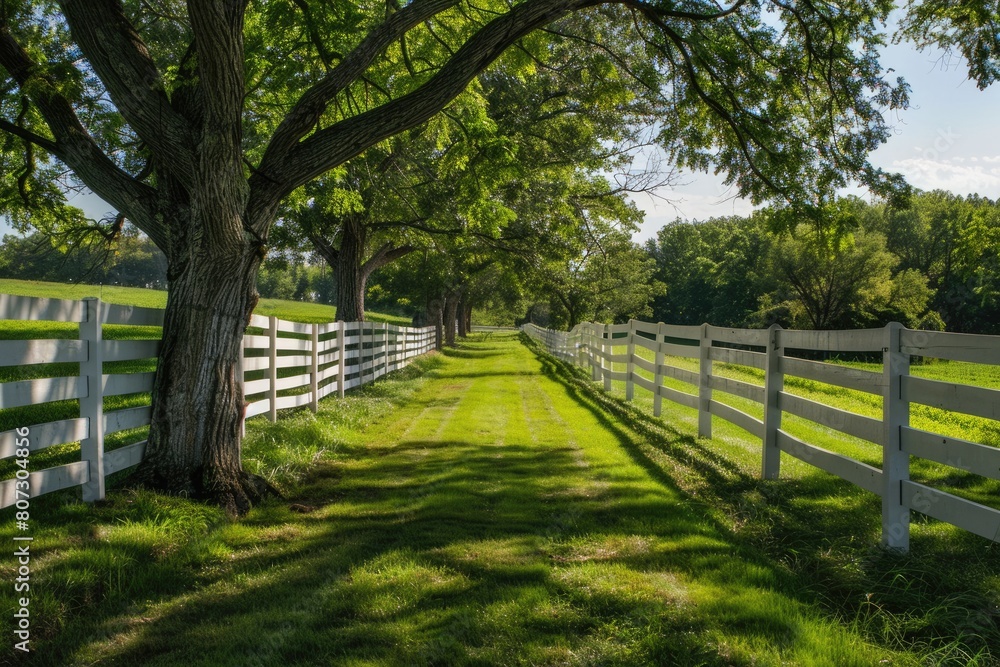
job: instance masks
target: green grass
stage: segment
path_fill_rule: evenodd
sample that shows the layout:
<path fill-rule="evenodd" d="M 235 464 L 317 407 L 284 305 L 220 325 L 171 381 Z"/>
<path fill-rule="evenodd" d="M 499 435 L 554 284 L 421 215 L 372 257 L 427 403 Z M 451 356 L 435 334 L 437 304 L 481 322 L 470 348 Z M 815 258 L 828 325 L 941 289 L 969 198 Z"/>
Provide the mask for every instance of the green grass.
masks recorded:
<path fill-rule="evenodd" d="M 970 500 L 1000 509 L 1000 482 L 963 470 L 959 467 L 950 467 L 914 457 L 911 461 L 911 478 Z M 1000 422 L 912 403 L 910 407 L 910 426 L 947 436 L 969 440 L 992 446 L 1000 446 Z M 785 413 L 781 428 L 804 441 L 881 468 L 882 451 L 880 446 L 844 434 L 834 429 Z M 878 396 L 801 378 L 785 377 L 785 391 L 832 407 L 882 420 L 882 398 Z M 1000 389 L 1000 368 L 991 365 L 944 361 L 915 365 L 910 368 L 913 375 L 946 382 Z M 737 455 L 749 469 L 760 464 L 760 441 L 718 418 L 713 418 L 714 425 L 741 442 Z M 760 386 L 764 384 L 763 371 L 743 366 L 713 362 L 713 374 Z M 763 419 L 763 405 L 750 400 L 715 390 L 713 398 L 759 419 Z M 664 409 L 670 406 L 671 419 L 687 424 L 696 424 L 697 412 L 663 400 Z M 698 359 L 667 357 L 666 364 L 698 372 Z M 636 405 L 652 413 L 652 394 L 637 386 L 635 390 Z M 810 467 L 783 453 L 782 466 L 788 465 L 790 473 L 797 474 Z M 693 385 L 665 377 L 663 385 L 689 393 L 698 393 Z M 838 362 L 851 367 L 881 373 L 882 365 L 850 362 Z M 636 354 L 652 361 L 655 353 L 637 345 Z M 623 382 L 612 382 L 615 394 L 623 397 L 625 387 Z M 637 374 L 652 380 L 654 375 L 638 367 Z M 627 349 L 622 345 L 615 345 L 612 352 L 624 354 Z M 612 365 L 615 371 L 625 371 L 625 364 L 617 363 Z"/>
<path fill-rule="evenodd" d="M 127 287 L 57 283 L 8 279 L 0 279 L 0 293 L 25 296 L 77 300 L 87 297 L 98 297 L 107 303 L 154 308 L 165 308 L 167 297 L 167 291 Z M 259 315 L 273 316 L 292 321 L 310 323 L 323 323 L 336 320 L 334 306 L 316 303 L 264 298 L 260 300 L 254 312 Z M 374 321 L 409 326 L 411 320 L 402 317 L 365 311 L 367 319 Z M 64 326 L 62 327 L 72 332 L 76 329 Z"/>
<path fill-rule="evenodd" d="M 997 558 L 982 542 L 922 534 L 912 556 L 899 560 L 872 548 L 871 503 L 810 477 L 762 483 L 728 454 L 735 449 L 728 433 L 713 441 L 697 440 L 684 422 L 676 430 L 597 390 L 580 373 L 496 334 L 428 358 L 341 401 L 325 400 L 318 415 L 297 411 L 273 424 L 251 419 L 244 452 L 248 467 L 269 476 L 288 496 L 257 508 L 237 523 L 191 500 L 112 490 L 107 502 L 91 508 L 62 498 L 39 499 L 32 505 L 32 618 L 36 652 L 25 665 L 848 665 L 991 664 L 986 646 L 996 645 Z M 0 558 L 0 579 L 11 581 L 14 563 Z M 11 540 L 9 520 L 0 527 L 0 539 Z M 12 607 L 10 587 L 3 587 L 3 605 Z"/>
<path fill-rule="evenodd" d="M 684 489 L 713 507 L 732 530 L 798 574 L 817 581 L 831 610 L 877 642 L 921 653 L 926 664 L 1000 665 L 1000 552 L 997 544 L 913 512 L 911 528 L 911 555 L 897 558 L 876 547 L 880 533 L 880 498 L 783 453 L 780 481 L 760 481 L 761 440 L 721 419 L 713 418 L 713 440 L 698 440 L 680 454 L 676 450 L 657 460 L 674 467 Z M 1000 483 L 958 468 L 911 458 L 911 478 L 970 500 L 1000 509 Z M 1000 441 L 997 422 L 912 404 L 911 424 L 920 428 L 996 446 Z M 823 426 L 785 414 L 782 428 L 806 441 L 881 467 L 880 448 Z M 803 379 L 786 378 L 786 391 L 829 405 L 880 419 L 881 398 Z M 1000 375 L 995 367 L 957 362 L 937 362 L 912 366 L 914 376 L 1000 389 Z M 697 434 L 697 411 L 663 400 L 662 420 L 684 434 Z M 713 373 L 762 386 L 763 372 L 741 366 L 713 363 Z M 637 386 L 629 411 L 652 424 L 652 395 Z M 761 419 L 760 404 L 716 391 L 713 397 Z M 624 382 L 613 382 L 607 405 L 622 405 L 625 392 Z M 667 363 L 697 371 L 697 360 L 672 357 Z M 694 393 L 693 386 L 667 379 L 664 385 Z M 868 370 L 881 371 L 881 365 L 844 362 Z"/>

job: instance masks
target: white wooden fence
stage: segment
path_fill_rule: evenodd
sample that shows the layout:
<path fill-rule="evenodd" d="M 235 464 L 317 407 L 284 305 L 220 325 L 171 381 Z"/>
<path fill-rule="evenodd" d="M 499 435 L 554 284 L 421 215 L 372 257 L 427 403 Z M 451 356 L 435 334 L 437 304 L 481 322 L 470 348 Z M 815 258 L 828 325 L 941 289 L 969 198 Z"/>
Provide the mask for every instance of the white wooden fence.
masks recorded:
<path fill-rule="evenodd" d="M 20 297 L 0 294 L 0 320 L 45 321 L 77 324 L 80 332 L 76 339 L 30 340 L 0 340 L 0 367 L 70 362 L 79 365 L 79 374 L 0 383 L 0 411 L 60 401 L 79 400 L 79 416 L 46 423 L 24 424 L 0 433 L 0 460 L 16 456 L 18 429 L 29 428 L 29 454 L 57 445 L 80 441 L 80 461 L 29 472 L 30 497 L 82 485 L 84 501 L 103 499 L 105 476 L 138 464 L 144 454 L 145 440 L 105 451 L 105 436 L 149 424 L 151 412 L 148 405 L 104 412 L 104 398 L 152 391 L 154 372 L 105 373 L 105 363 L 147 360 L 151 366 L 159 350 L 160 340 L 103 340 L 102 325 L 162 326 L 164 310 L 106 304 L 97 299 L 74 301 Z M 245 417 L 267 413 L 273 422 L 279 410 L 308 405 L 315 412 L 319 399 L 371 381 L 408 364 L 411 359 L 435 348 L 435 327 L 414 328 L 371 322 L 304 324 L 254 315 L 249 327 L 262 332 L 244 335 L 242 365 L 247 406 Z M 15 478 L 0 481 L 0 509 L 16 503 Z"/>
<path fill-rule="evenodd" d="M 626 398 L 631 401 L 636 385 L 653 393 L 653 412 L 659 416 L 663 398 L 698 410 L 699 437 L 712 437 L 712 415 L 726 420 L 762 439 L 762 477 L 778 478 L 781 451 L 833 474 L 882 497 L 882 541 L 886 546 L 908 551 L 911 509 L 995 541 L 1000 541 L 1000 511 L 910 480 L 910 457 L 917 457 L 993 479 L 1000 479 L 1000 448 L 910 427 L 910 403 L 914 403 L 1000 421 L 1000 391 L 921 378 L 910 374 L 910 355 L 993 365 L 1000 365 L 1000 337 L 910 330 L 894 322 L 882 329 L 846 331 L 783 330 L 776 325 L 766 330 L 731 329 L 712 326 L 675 326 L 634 321 L 621 325 L 581 324 L 569 332 L 558 332 L 527 324 L 522 329 L 562 360 L 591 369 L 593 378 L 610 390 L 612 381 L 626 382 Z M 781 429 L 784 412 L 881 446 L 883 465 L 879 468 L 803 441 Z M 793 376 L 881 396 L 883 409 L 880 420 L 790 394 L 784 390 L 785 378 Z M 802 351 L 882 353 L 883 371 L 879 373 L 803 358 Z M 763 386 L 714 375 L 712 361 L 757 368 L 764 372 Z M 763 421 L 714 399 L 714 391 L 736 395 L 763 405 Z M 698 372 L 664 363 L 668 356 L 698 359 Z M 687 393 L 662 385 L 667 376 L 693 386 L 697 393 Z M 654 361 L 635 354 L 637 345 L 654 353 Z M 635 372 L 638 367 L 655 376 L 652 380 Z M 625 370 L 611 370 L 614 363 L 625 365 Z"/>

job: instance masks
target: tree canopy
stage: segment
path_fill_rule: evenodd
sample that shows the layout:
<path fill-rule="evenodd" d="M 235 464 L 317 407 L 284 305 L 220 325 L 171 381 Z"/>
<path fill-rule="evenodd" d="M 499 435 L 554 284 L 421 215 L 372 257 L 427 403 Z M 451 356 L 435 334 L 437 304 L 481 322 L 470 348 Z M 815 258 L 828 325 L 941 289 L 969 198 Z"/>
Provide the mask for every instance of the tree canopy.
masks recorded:
<path fill-rule="evenodd" d="M 965 59 L 971 79 L 975 81 L 980 89 L 984 89 L 1000 79 L 1000 6 L 993 0 L 908 0 L 898 39 L 909 39 L 921 48 L 938 47 L 950 52 L 957 52 Z"/>

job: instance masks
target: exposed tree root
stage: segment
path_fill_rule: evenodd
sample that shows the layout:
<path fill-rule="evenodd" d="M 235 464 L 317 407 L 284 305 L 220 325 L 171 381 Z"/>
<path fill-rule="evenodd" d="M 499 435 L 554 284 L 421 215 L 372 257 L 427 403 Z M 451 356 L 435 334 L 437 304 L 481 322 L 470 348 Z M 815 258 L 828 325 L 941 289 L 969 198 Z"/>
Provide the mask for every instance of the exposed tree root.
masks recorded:
<path fill-rule="evenodd" d="M 176 474 L 166 475 L 151 466 L 141 466 L 126 480 L 126 486 L 132 488 L 142 488 L 170 495 L 181 496 L 204 501 L 221 507 L 230 518 L 244 517 L 255 505 L 270 497 L 282 497 L 281 493 L 263 477 L 243 471 L 232 473 L 217 471 L 211 475 L 205 475 L 200 468 L 189 475 Z"/>

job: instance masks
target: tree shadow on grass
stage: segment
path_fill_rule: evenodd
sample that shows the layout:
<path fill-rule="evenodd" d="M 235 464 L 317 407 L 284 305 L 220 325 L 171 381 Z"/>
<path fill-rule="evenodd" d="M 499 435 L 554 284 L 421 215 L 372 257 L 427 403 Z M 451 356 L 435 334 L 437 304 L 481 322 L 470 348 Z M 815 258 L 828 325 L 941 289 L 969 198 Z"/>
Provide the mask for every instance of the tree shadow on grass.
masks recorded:
<path fill-rule="evenodd" d="M 679 664 L 723 664 L 692 634 L 702 628 L 681 613 L 669 590 L 631 600 L 609 590 L 587 593 L 552 569 L 552 562 L 584 563 L 577 552 L 622 539 L 622 529 L 648 524 L 649 517 L 676 511 L 665 498 L 624 498 L 608 489 L 568 495 L 559 480 L 583 478 L 572 449 L 519 444 L 485 446 L 465 441 L 403 441 L 375 461 L 358 455 L 362 465 L 338 472 L 332 463 L 318 466 L 305 494 L 291 500 L 308 506 L 300 515 L 275 501 L 253 512 L 225 539 L 237 549 L 233 558 L 204 569 L 194 581 L 182 579 L 161 591 L 154 618 L 106 603 L 96 610 L 101 630 L 117 644 L 101 664 L 269 665 L 356 664 L 516 664 L 526 650 L 571 652 L 572 646 L 594 642 L 593 650 L 614 651 L 592 637 L 624 624 L 646 627 L 654 616 L 664 637 L 652 638 L 652 655 L 676 655 Z M 602 566 L 626 567 L 639 573 L 647 566 L 681 570 L 691 561 L 726 558 L 730 547 L 714 539 L 700 539 L 706 531 L 697 521 L 675 519 L 663 533 L 693 540 L 666 553 L 650 553 L 639 545 L 619 546 L 623 556 L 596 558 Z M 60 653 L 39 653 L 37 664 L 70 664 L 91 639 L 81 632 L 76 643 L 63 643 Z M 259 536 L 251 545 L 239 542 L 243 531 Z M 155 560 L 155 554 L 136 554 L 137 558 Z"/>
<path fill-rule="evenodd" d="M 853 538 L 870 537 L 878 521 L 878 516 L 865 515 L 866 519 L 860 525 L 854 511 L 871 510 L 878 499 L 869 494 L 853 493 L 856 489 L 846 482 L 820 471 L 798 479 L 762 480 L 713 448 L 713 441 L 685 434 L 630 404 L 605 392 L 587 378 L 584 373 L 557 360 L 538 348 L 532 341 L 529 345 L 542 365 L 544 374 L 565 387 L 568 394 L 596 415 L 606 427 L 617 432 L 624 448 L 653 477 L 676 488 L 678 475 L 689 481 L 680 485 L 688 492 L 694 489 L 703 494 L 712 491 L 705 498 L 705 503 L 724 503 L 730 518 L 721 520 L 720 527 L 737 537 L 730 527 L 740 518 L 733 515 L 746 505 L 749 494 L 759 494 L 762 502 L 777 514 L 791 519 L 793 524 L 809 529 L 808 542 L 818 535 L 845 535 Z M 837 512 L 815 512 L 816 504 L 828 501 Z M 666 456 L 654 459 L 650 454 L 655 451 Z M 859 528 L 865 529 L 865 535 L 858 535 Z"/>
<path fill-rule="evenodd" d="M 442 354 L 446 357 L 470 359 L 480 359 L 492 357 L 502 356 L 506 353 L 500 348 L 478 346 L 472 349 L 463 347 L 457 348 L 446 347 L 442 350 Z"/>
<path fill-rule="evenodd" d="M 505 371 L 499 372 L 486 371 L 482 372 L 439 372 L 435 377 L 454 379 L 464 378 L 468 379 L 490 377 L 506 377 L 529 376 L 537 376 L 542 374 L 538 371 Z"/>

